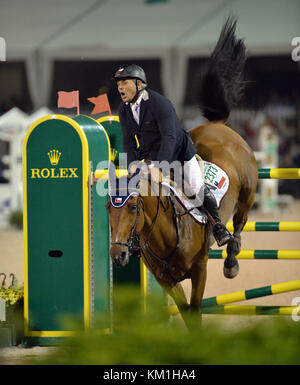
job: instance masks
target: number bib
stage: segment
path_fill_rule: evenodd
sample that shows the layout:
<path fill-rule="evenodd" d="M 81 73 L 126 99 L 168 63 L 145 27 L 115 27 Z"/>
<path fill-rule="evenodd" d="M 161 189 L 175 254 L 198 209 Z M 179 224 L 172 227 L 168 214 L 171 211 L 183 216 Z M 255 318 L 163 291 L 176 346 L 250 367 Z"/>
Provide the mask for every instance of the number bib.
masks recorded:
<path fill-rule="evenodd" d="M 229 178 L 225 171 L 218 166 L 210 162 L 204 161 L 204 180 L 205 182 L 213 193 L 216 199 L 219 208 L 222 199 L 226 193 L 229 187 Z"/>

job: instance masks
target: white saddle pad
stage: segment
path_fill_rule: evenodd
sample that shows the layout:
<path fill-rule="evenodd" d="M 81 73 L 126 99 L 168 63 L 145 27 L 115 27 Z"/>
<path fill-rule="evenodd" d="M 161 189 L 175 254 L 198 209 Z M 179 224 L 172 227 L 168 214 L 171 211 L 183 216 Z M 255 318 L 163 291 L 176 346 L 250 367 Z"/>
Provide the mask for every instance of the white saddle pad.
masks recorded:
<path fill-rule="evenodd" d="M 205 182 L 213 193 L 217 202 L 218 208 L 220 207 L 221 201 L 227 192 L 229 187 L 230 181 L 229 183 L 229 178 L 225 171 L 218 166 L 210 162 L 204 161 L 204 180 Z"/>
<path fill-rule="evenodd" d="M 218 166 L 212 163 L 204 161 L 204 180 L 214 195 L 219 209 L 221 201 L 224 196 L 228 190 L 229 186 L 229 178 L 225 171 Z M 194 207 L 193 203 L 184 196 L 183 193 L 170 184 L 169 180 L 163 178 L 162 184 L 171 190 L 176 198 L 183 207 L 184 209 L 188 210 L 192 209 L 189 213 L 194 219 L 198 223 L 203 224 L 207 223 L 208 219 L 206 215 L 195 207 Z"/>
<path fill-rule="evenodd" d="M 164 178 L 161 184 L 165 186 L 173 192 L 175 197 L 185 210 L 189 210 L 192 209 L 189 213 L 194 219 L 197 223 L 203 224 L 207 223 L 208 219 L 206 215 L 198 210 L 190 200 L 189 200 L 184 196 L 183 195 L 181 191 L 179 191 L 172 186 L 170 184 L 167 180 L 165 182 Z"/>

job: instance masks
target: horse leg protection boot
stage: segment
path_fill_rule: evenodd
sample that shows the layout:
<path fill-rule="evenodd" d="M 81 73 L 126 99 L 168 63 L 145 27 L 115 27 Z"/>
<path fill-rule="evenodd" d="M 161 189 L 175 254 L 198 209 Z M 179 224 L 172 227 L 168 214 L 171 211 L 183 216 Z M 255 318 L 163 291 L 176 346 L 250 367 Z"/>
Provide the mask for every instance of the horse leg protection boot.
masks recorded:
<path fill-rule="evenodd" d="M 216 200 L 213 194 L 207 186 L 208 185 L 204 185 L 204 197 L 203 206 L 208 212 L 212 218 L 214 222 L 213 224 L 212 222 L 213 228 L 213 234 L 217 242 L 218 246 L 222 246 L 226 244 L 231 240 L 232 240 L 232 236 L 225 226 L 221 221 L 218 211 L 217 204 Z"/>

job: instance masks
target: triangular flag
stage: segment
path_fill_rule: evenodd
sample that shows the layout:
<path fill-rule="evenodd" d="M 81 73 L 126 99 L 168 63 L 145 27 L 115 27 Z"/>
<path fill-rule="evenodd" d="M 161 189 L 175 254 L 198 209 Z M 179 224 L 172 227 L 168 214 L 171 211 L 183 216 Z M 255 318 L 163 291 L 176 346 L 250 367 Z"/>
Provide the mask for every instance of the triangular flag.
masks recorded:
<path fill-rule="evenodd" d="M 75 91 L 68 92 L 62 91 L 58 91 L 58 96 L 57 107 L 60 108 L 72 108 L 77 107 L 77 115 L 79 115 L 79 91 L 77 90 Z"/>
<path fill-rule="evenodd" d="M 100 96 L 88 98 L 87 100 L 94 104 L 94 108 L 91 114 L 95 114 L 108 111 L 110 116 L 111 116 L 111 110 L 108 99 L 107 94 L 101 94 Z"/>

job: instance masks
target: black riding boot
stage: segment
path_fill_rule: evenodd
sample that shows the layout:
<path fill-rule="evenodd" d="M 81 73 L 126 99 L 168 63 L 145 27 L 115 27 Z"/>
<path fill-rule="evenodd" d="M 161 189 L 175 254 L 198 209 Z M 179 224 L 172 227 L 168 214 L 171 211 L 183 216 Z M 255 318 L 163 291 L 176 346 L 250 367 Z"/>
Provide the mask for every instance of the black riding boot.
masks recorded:
<path fill-rule="evenodd" d="M 218 246 L 222 246 L 228 243 L 233 238 L 231 234 L 227 229 L 225 225 L 221 222 L 218 211 L 217 204 L 216 200 L 213 194 L 210 190 L 207 185 L 204 185 L 204 198 L 203 205 L 210 215 L 215 223 L 212 223 L 213 227 L 213 234 L 217 242 Z"/>

